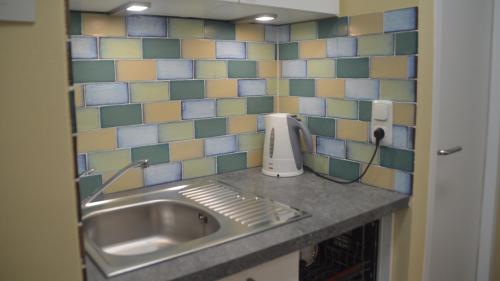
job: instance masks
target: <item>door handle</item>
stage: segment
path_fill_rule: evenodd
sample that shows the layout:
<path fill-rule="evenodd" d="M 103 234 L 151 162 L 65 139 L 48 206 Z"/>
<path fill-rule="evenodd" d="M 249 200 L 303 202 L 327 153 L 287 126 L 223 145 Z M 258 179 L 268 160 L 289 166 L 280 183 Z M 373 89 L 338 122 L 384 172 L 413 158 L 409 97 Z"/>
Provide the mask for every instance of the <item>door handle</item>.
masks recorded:
<path fill-rule="evenodd" d="M 454 147 L 447 149 L 438 150 L 437 155 L 442 156 L 444 156 L 459 152 L 463 149 L 462 148 L 461 146 L 456 146 L 458 147 Z"/>

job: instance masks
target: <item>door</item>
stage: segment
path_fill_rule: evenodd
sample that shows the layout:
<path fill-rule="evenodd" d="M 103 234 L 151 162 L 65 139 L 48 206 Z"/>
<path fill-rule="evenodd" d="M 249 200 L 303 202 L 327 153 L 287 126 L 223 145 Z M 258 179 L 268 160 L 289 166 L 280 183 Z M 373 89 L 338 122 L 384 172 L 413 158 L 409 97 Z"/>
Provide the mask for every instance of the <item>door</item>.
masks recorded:
<path fill-rule="evenodd" d="M 433 134 L 432 139 L 429 190 L 427 236 L 424 269 L 424 280 L 435 281 L 451 280 L 456 281 L 476 281 L 483 187 L 483 180 L 488 112 L 492 18 L 493 0 L 472 1 L 468 0 L 436 0 L 435 5 L 435 66 L 433 108 Z"/>

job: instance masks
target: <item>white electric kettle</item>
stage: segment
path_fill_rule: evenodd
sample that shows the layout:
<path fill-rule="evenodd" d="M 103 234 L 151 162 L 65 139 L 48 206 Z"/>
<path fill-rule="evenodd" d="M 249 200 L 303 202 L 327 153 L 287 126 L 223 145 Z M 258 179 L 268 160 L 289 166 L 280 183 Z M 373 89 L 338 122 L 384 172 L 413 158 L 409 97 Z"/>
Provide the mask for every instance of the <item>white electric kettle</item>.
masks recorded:
<path fill-rule="evenodd" d="M 263 158 L 263 162 L 262 173 L 266 175 L 278 177 L 289 177 L 301 175 L 303 172 L 303 159 L 300 147 L 300 135 L 299 130 L 302 130 L 303 138 L 309 151 L 312 152 L 312 137 L 308 129 L 296 117 L 286 113 L 273 113 L 265 116 L 265 127 L 266 125 Z"/>

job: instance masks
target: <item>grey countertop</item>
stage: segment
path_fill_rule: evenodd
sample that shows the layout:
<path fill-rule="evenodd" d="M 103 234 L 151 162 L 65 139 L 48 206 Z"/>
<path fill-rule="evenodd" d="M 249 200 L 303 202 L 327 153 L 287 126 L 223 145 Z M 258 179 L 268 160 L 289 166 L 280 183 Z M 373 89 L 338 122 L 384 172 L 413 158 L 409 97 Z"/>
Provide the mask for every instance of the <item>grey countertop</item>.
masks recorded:
<path fill-rule="evenodd" d="M 403 194 L 360 184 L 341 185 L 328 181 L 308 172 L 301 176 L 289 178 L 273 178 L 261 174 L 259 167 L 210 177 L 206 179 L 217 179 L 246 191 L 281 202 L 310 213 L 310 217 L 253 235 L 202 250 L 108 279 L 103 275 L 91 260 L 87 257 L 87 281 L 107 280 L 118 281 L 157 281 L 178 280 L 201 281 L 215 280 L 238 272 L 300 249 L 305 246 L 317 243 L 387 215 L 396 210 L 407 207 L 409 197 Z"/>

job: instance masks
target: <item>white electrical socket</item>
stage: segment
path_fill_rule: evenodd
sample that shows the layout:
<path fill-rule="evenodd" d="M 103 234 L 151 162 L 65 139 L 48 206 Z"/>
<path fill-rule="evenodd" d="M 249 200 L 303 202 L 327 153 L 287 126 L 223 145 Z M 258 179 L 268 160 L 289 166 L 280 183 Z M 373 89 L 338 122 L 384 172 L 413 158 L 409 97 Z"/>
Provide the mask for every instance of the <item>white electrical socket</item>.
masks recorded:
<path fill-rule="evenodd" d="M 393 115 L 393 105 L 392 101 L 384 100 L 376 100 L 372 102 L 372 110 L 371 123 L 370 138 L 372 143 L 376 142 L 374 135 L 374 131 L 379 128 L 383 129 L 385 133 L 384 137 L 380 143 L 382 145 L 392 145 L 392 137 Z"/>

